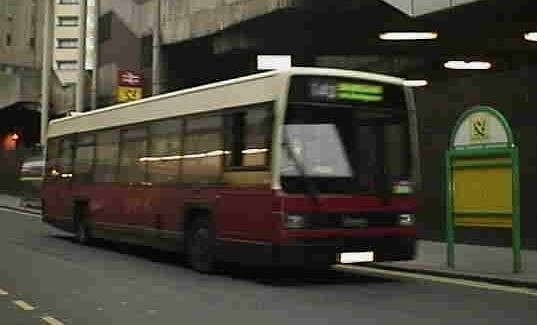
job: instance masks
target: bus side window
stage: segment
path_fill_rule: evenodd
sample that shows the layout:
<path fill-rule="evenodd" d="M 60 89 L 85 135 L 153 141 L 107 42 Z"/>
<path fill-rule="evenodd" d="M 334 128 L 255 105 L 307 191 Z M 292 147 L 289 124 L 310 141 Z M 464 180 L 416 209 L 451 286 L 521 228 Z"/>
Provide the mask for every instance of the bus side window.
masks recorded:
<path fill-rule="evenodd" d="M 101 131 L 96 134 L 96 144 L 94 176 L 94 182 L 115 182 L 117 179 L 117 173 L 119 154 L 119 140 L 120 134 L 119 130 L 110 130 L 106 131 Z"/>
<path fill-rule="evenodd" d="M 91 178 L 94 167 L 95 149 L 95 134 L 84 134 L 78 136 L 76 150 L 75 154 L 74 175 L 74 180 L 78 182 L 85 182 L 83 183 L 91 182 Z"/>
<path fill-rule="evenodd" d="M 180 169 L 182 146 L 181 140 L 183 121 L 177 118 L 167 120 L 154 122 L 150 124 L 149 128 L 150 136 L 148 157 L 143 161 L 147 165 L 148 173 L 148 181 L 152 183 L 174 183 L 178 181 L 178 176 Z"/>
<path fill-rule="evenodd" d="M 245 120 L 245 112 L 236 112 L 231 114 L 230 114 L 225 117 L 225 149 L 226 153 L 225 160 L 225 167 L 238 167 L 243 165 L 243 160 L 242 151 L 244 150 Z"/>
<path fill-rule="evenodd" d="M 46 169 L 46 174 L 45 176 L 46 180 L 56 180 L 59 175 L 58 165 L 58 161 L 60 149 L 60 139 L 49 139 L 47 146 Z"/>
<path fill-rule="evenodd" d="M 267 166 L 269 163 L 268 159 L 270 151 L 271 133 L 271 117 L 270 110 L 264 107 L 249 110 L 246 115 L 245 147 L 242 153 L 243 166 Z"/>
<path fill-rule="evenodd" d="M 57 166 L 58 170 L 58 176 L 63 179 L 71 179 L 72 175 L 73 160 L 74 152 L 74 145 L 73 141 L 71 137 L 65 137 L 61 139 L 60 152 Z"/>
<path fill-rule="evenodd" d="M 222 180 L 222 160 L 224 153 L 222 132 L 223 124 L 221 116 L 210 116 L 212 117 L 191 118 L 187 120 L 184 141 L 184 155 L 182 161 L 182 181 L 185 183 L 202 183 L 206 184 L 215 183 L 220 183 Z"/>
<path fill-rule="evenodd" d="M 119 181 L 122 183 L 126 183 L 133 184 L 140 183 L 145 181 L 145 174 L 146 166 L 142 158 L 147 157 L 147 129 L 144 127 L 136 127 L 122 130 L 121 134 L 119 158 L 120 169 L 119 170 Z"/>
<path fill-rule="evenodd" d="M 228 168 L 253 167 L 264 167 L 269 165 L 272 122 L 271 105 L 262 104 L 257 107 L 248 109 L 230 114 L 226 117 L 225 140 L 226 155 L 225 166 Z"/>

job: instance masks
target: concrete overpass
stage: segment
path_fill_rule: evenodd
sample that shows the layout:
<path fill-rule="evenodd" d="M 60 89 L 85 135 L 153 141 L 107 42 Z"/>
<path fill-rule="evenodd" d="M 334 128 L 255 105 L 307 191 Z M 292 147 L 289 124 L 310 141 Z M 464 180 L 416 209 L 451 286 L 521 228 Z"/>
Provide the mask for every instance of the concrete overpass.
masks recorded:
<path fill-rule="evenodd" d="M 400 10 L 407 15 L 415 17 L 428 14 L 435 12 L 454 8 L 454 7 L 478 1 L 484 1 L 482 0 L 382 0 L 385 2 Z"/>
<path fill-rule="evenodd" d="M 480 58 L 489 57 L 494 59 L 497 67 L 508 66 L 513 59 L 525 60 L 525 56 L 535 49 L 520 37 L 524 32 L 533 29 L 534 20 L 531 14 L 537 6 L 526 1 L 470 0 L 338 0 L 325 1 L 303 0 L 160 0 L 161 12 L 158 18 L 162 44 L 164 89 L 169 90 L 249 73 L 256 72 L 256 54 L 293 54 L 293 64 L 342 67 L 388 73 L 413 78 L 445 76 L 442 61 L 457 57 Z M 155 0 L 102 1 L 102 13 L 109 15 L 117 35 L 100 45 L 101 68 L 111 75 L 117 62 L 123 61 L 127 68 L 140 70 L 144 73 L 147 83 L 151 85 L 151 39 L 155 18 Z M 388 42 L 379 39 L 378 35 L 384 31 L 434 31 L 440 34 L 436 41 Z M 100 83 L 102 88 L 113 88 L 114 80 L 104 77 Z M 143 42 L 150 47 L 144 51 Z M 125 51 L 132 54 L 128 57 L 124 56 Z M 150 94 L 150 86 L 144 92 Z M 110 93 L 107 99 L 114 100 Z M 123 51 L 116 51 L 119 45 Z"/>

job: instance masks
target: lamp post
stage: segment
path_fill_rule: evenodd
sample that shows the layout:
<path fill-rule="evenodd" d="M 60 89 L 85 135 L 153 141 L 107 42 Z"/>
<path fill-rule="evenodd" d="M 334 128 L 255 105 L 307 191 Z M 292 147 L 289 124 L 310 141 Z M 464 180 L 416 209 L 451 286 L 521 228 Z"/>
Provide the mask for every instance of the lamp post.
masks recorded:
<path fill-rule="evenodd" d="M 160 0 L 155 0 L 155 8 L 153 26 L 153 51 L 152 74 L 152 94 L 157 95 L 161 93 L 161 86 L 160 81 L 161 75 L 161 69 L 160 32 Z"/>
<path fill-rule="evenodd" d="M 41 92 L 41 131 L 40 142 L 43 149 L 46 147 L 46 142 L 48 122 L 50 95 L 50 81 L 52 65 L 53 27 L 54 5 L 53 0 L 45 0 L 45 9 L 43 35 L 43 52 L 42 69 Z"/>
<path fill-rule="evenodd" d="M 80 0 L 79 31 L 79 44 L 78 67 L 78 78 L 76 92 L 76 112 L 83 112 L 84 108 L 85 90 L 85 63 L 86 41 L 86 22 L 87 0 Z"/>
<path fill-rule="evenodd" d="M 93 67 L 91 89 L 91 109 L 94 110 L 97 108 L 98 80 L 98 47 L 99 43 L 98 36 L 98 32 L 99 12 L 100 0 L 94 0 L 93 15 L 93 24 L 94 28 L 93 33 Z"/>

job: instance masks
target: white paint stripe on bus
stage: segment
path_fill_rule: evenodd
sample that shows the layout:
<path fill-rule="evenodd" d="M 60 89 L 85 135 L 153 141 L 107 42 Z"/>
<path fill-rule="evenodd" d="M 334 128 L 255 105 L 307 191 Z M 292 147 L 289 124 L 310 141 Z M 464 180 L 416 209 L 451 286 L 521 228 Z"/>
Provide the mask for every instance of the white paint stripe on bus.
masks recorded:
<path fill-rule="evenodd" d="M 8 292 L 4 290 L 0 289 L 0 296 L 4 295 L 8 295 Z"/>

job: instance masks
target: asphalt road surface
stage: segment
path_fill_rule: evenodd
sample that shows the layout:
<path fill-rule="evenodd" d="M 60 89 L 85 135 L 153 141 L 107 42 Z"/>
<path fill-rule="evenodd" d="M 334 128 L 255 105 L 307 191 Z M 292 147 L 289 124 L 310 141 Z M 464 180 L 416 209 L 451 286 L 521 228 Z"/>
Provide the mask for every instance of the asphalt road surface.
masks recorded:
<path fill-rule="evenodd" d="M 73 242 L 70 235 L 43 224 L 39 217 L 0 209 L 0 325 L 63 324 L 112 324 L 116 325 L 129 324 L 235 324 L 273 325 L 296 324 L 456 324 L 537 324 L 537 293 L 515 293 L 456 284 L 439 283 L 425 279 L 385 276 L 338 269 L 322 272 L 276 272 L 268 270 L 231 267 L 216 275 L 201 275 L 185 267 L 176 255 L 139 247 L 97 241 L 93 246 L 82 246 Z"/>

